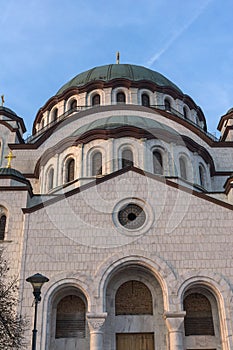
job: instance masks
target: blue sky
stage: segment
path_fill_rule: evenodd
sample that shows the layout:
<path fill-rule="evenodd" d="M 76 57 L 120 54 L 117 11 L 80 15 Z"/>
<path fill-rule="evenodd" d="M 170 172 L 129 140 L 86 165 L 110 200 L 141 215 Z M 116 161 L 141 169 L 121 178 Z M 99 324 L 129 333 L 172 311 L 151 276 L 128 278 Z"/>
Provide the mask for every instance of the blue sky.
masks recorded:
<path fill-rule="evenodd" d="M 161 0 L 121 0 L 115 1 L 97 0 L 0 0 L 0 21 L 1 27 L 0 42 L 1 46 L 0 63 L 0 93 L 5 95 L 5 106 L 14 110 L 19 116 L 23 117 L 27 128 L 26 136 L 31 133 L 32 124 L 38 110 L 65 83 L 79 73 L 93 67 L 115 62 L 115 53 L 119 50 L 121 54 L 121 63 L 129 63 L 143 65 L 161 73 L 178 85 L 182 91 L 192 97 L 202 109 L 207 119 L 208 131 L 215 133 L 219 119 L 233 104 L 233 27 L 232 22 L 233 0 Z"/>

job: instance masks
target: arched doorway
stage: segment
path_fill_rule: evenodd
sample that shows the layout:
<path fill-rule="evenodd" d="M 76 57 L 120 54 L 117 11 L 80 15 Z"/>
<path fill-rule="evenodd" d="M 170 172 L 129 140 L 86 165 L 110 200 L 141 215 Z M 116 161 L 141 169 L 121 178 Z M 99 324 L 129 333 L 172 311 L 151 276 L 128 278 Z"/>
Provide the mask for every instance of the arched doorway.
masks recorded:
<path fill-rule="evenodd" d="M 108 315 L 106 320 L 105 329 L 104 349 L 126 350 L 152 350 L 157 349 L 166 350 L 166 329 L 163 317 L 164 310 L 163 305 L 163 297 L 161 287 L 153 274 L 147 268 L 137 265 L 132 265 L 124 268 L 115 273 L 109 281 L 106 291 L 106 310 Z"/>

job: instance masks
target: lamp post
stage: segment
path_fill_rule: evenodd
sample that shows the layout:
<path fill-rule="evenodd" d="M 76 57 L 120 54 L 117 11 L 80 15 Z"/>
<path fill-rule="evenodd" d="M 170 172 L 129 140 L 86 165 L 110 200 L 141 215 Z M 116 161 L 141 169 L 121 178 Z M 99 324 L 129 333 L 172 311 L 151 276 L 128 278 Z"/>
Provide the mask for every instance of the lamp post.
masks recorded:
<path fill-rule="evenodd" d="M 31 283 L 33 288 L 33 292 L 35 305 L 34 322 L 34 326 L 32 332 L 32 350 L 36 350 L 36 342 L 37 328 L 36 330 L 37 324 L 37 310 L 38 304 L 41 300 L 41 290 L 42 286 L 44 283 L 49 281 L 49 279 L 41 274 L 37 273 L 27 278 L 26 281 Z"/>

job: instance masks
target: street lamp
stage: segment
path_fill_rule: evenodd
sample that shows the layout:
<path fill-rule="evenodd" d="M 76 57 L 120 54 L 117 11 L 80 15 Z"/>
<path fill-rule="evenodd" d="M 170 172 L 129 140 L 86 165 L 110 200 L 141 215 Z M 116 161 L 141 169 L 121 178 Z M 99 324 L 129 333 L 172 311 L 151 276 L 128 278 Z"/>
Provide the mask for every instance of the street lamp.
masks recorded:
<path fill-rule="evenodd" d="M 33 288 L 33 292 L 35 305 L 34 323 L 34 327 L 32 333 L 32 350 L 36 350 L 36 339 L 37 331 L 36 327 L 37 321 L 37 308 L 38 304 L 41 300 L 41 290 L 42 286 L 44 283 L 49 281 L 49 279 L 41 274 L 37 273 L 27 278 L 26 281 L 31 283 Z"/>

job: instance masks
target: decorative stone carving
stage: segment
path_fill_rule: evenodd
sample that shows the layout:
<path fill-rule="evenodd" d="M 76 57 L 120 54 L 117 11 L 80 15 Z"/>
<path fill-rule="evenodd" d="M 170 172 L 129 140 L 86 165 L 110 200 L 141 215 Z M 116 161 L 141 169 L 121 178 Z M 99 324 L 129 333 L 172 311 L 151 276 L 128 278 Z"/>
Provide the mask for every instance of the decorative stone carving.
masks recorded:
<path fill-rule="evenodd" d="M 91 333 L 93 332 L 97 332 L 102 331 L 102 328 L 105 322 L 107 315 L 107 313 L 96 314 L 88 313 L 86 314 L 89 327 Z"/>

